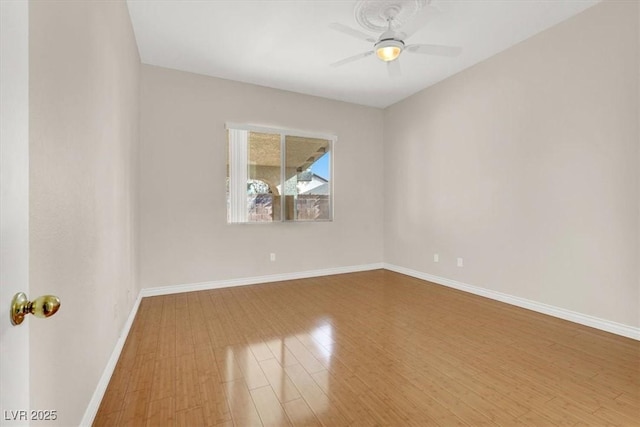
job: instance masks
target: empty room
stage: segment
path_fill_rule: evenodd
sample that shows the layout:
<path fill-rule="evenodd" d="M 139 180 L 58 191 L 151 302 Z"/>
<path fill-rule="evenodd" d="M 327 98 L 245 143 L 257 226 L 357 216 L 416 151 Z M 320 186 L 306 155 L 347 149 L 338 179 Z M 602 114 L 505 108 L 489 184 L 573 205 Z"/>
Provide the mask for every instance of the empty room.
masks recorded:
<path fill-rule="evenodd" d="M 10 426 L 420 426 L 533 425 L 639 426 L 640 415 L 640 2 L 633 0 L 240 0 L 0 0 L 1 153 L 0 424 Z"/>

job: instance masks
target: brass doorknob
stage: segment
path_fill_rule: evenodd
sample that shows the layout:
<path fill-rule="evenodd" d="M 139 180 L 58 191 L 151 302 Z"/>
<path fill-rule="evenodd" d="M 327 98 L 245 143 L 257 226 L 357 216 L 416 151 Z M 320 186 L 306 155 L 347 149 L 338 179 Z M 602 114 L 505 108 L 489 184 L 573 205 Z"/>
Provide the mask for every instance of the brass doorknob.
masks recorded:
<path fill-rule="evenodd" d="M 29 301 L 25 293 L 20 292 L 15 294 L 12 300 L 10 316 L 12 325 L 18 325 L 22 323 L 26 315 L 30 313 L 39 318 L 46 318 L 55 314 L 60 309 L 60 301 L 57 296 L 49 295 L 45 295 L 37 298 L 33 301 Z"/>

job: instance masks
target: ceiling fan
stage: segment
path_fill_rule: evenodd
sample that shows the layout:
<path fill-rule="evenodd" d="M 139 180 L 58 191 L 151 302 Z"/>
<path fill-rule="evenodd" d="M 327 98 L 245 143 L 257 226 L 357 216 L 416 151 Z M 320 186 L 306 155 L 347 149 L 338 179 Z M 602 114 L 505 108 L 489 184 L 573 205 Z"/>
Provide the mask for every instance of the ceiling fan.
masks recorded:
<path fill-rule="evenodd" d="M 448 57 L 454 57 L 460 54 L 463 49 L 459 47 L 428 44 L 406 44 L 405 40 L 409 38 L 429 21 L 435 13 L 433 8 L 428 5 L 420 10 L 409 22 L 403 25 L 396 19 L 402 10 L 402 2 L 385 4 L 385 9 L 376 12 L 386 20 L 387 29 L 376 39 L 366 33 L 337 22 L 329 25 L 332 29 L 356 38 L 373 44 L 373 49 L 346 58 L 331 64 L 332 67 L 338 67 L 369 56 L 375 53 L 378 58 L 387 63 L 388 74 L 393 77 L 400 75 L 401 71 L 398 59 L 401 53 L 405 52 Z"/>

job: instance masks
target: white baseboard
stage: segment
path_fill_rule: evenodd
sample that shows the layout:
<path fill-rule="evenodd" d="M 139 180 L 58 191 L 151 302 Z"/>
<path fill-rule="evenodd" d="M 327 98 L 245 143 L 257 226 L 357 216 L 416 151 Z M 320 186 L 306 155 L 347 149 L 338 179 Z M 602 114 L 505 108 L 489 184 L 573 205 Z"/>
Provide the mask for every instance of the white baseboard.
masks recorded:
<path fill-rule="evenodd" d="M 550 305 L 503 293 L 471 285 L 445 278 L 390 264 L 384 263 L 385 269 L 459 290 L 527 309 L 587 326 L 640 341 L 640 328 L 622 324 Z"/>
<path fill-rule="evenodd" d="M 224 280 L 187 284 L 148 288 L 142 289 L 141 294 L 142 297 L 165 295 L 186 292 L 198 291 L 257 284 L 292 280 L 331 275 L 373 270 L 385 268 L 383 263 L 369 264 L 316 270 L 288 273 Z"/>
<path fill-rule="evenodd" d="M 117 342 L 94 392 L 92 397 L 81 421 L 80 426 L 86 426 L 88 427 L 92 425 L 111 378 L 114 371 L 136 315 L 142 298 L 141 294 L 139 294 L 121 332 Z"/>

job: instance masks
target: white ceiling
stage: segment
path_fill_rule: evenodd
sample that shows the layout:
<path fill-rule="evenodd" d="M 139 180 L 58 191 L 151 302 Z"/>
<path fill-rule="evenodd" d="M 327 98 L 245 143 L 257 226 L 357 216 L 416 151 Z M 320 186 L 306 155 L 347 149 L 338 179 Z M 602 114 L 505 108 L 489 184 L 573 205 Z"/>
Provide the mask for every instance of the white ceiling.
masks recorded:
<path fill-rule="evenodd" d="M 127 0 L 141 59 L 144 63 L 375 107 L 386 107 L 485 59 L 596 4 L 600 0 L 433 0 L 430 5 L 438 11 L 424 27 L 407 40 L 411 43 L 443 44 L 463 47 L 462 54 L 454 58 L 421 55 L 404 52 L 399 59 L 403 75 L 390 78 L 385 64 L 374 55 L 339 67 L 330 67 L 331 63 L 371 49 L 372 45 L 329 28 L 330 23 L 337 22 L 370 34 L 374 39 L 380 35 L 359 27 L 354 14 L 356 0 L 231 0 Z"/>

